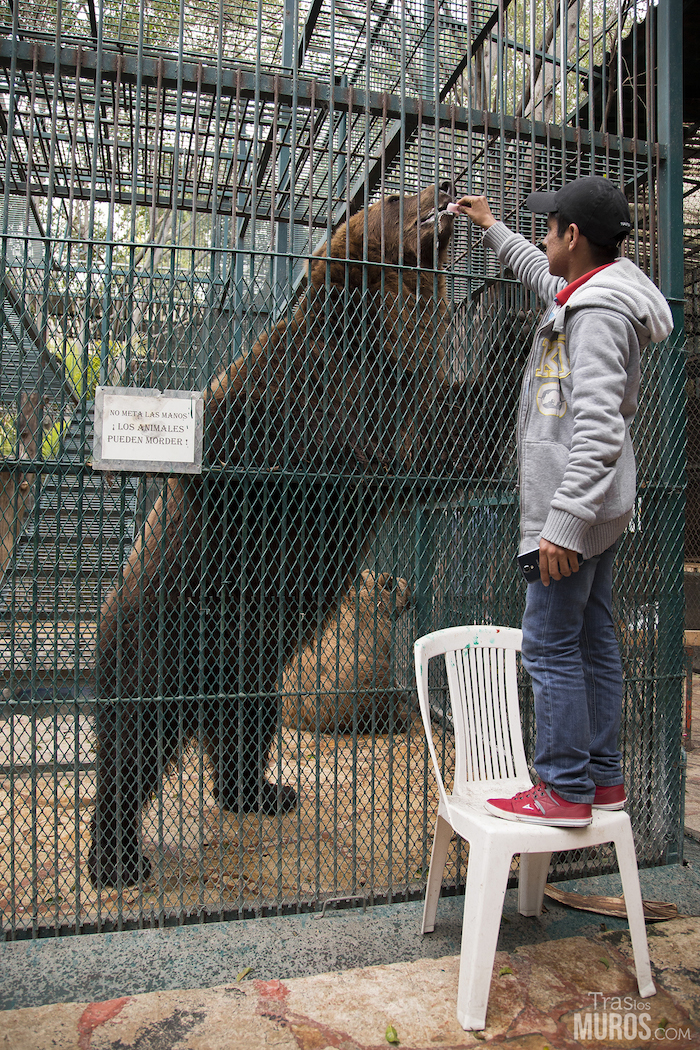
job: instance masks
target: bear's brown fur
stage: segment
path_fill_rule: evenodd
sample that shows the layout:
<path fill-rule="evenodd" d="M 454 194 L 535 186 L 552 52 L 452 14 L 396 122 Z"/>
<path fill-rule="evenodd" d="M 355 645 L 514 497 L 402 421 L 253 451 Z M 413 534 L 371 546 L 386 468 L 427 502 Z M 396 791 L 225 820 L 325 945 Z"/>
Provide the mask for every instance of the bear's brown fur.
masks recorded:
<path fill-rule="evenodd" d="M 455 402 L 442 370 L 447 321 L 443 267 L 453 226 L 451 187 L 427 188 L 419 197 L 388 197 L 354 216 L 333 234 L 328 255 L 312 259 L 305 294 L 294 311 L 212 381 L 205 403 L 205 453 L 209 467 L 202 476 L 170 479 L 148 517 L 100 614 L 97 661 L 97 696 L 120 701 L 100 706 L 97 720 L 98 784 L 88 868 L 95 884 L 133 884 L 151 872 L 140 848 L 140 816 L 183 740 L 196 735 L 213 760 L 217 801 L 228 809 L 278 814 L 295 806 L 295 791 L 265 781 L 268 750 L 278 724 L 277 682 L 283 669 L 311 638 L 355 575 L 373 528 L 400 494 L 398 476 L 410 471 L 439 472 L 456 444 L 454 421 L 461 427 L 461 408 L 444 423 Z"/>
<path fill-rule="evenodd" d="M 390 720 L 392 701 L 388 690 L 391 684 L 391 645 L 395 615 L 405 609 L 410 599 L 410 589 L 407 580 L 382 573 L 376 577 L 370 570 L 364 570 L 358 587 L 350 589 L 327 622 L 319 638 L 308 645 L 286 666 L 281 685 L 283 722 L 289 727 L 326 733 L 351 731 L 356 727 L 361 733 L 375 724 L 381 726 Z M 404 722 L 406 711 L 394 713 L 394 724 Z"/>

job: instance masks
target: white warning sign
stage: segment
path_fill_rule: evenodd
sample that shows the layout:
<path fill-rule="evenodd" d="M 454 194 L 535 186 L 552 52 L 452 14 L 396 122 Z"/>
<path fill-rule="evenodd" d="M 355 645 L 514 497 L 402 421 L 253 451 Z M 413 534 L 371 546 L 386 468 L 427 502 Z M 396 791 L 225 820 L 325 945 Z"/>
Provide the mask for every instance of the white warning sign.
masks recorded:
<path fill-rule="evenodd" d="M 202 473 L 202 440 L 203 396 L 201 392 L 163 391 L 149 389 L 98 387 L 95 396 L 95 425 L 93 453 L 93 467 L 104 470 L 169 471 Z"/>

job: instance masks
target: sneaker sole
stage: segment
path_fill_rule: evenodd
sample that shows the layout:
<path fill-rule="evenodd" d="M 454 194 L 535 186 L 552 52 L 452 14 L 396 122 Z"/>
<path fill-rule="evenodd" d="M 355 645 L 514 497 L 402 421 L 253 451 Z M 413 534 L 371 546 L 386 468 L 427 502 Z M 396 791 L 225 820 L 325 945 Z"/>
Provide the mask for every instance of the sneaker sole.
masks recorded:
<path fill-rule="evenodd" d="M 486 810 L 492 814 L 505 819 L 513 821 L 524 822 L 547 826 L 562 827 L 584 827 L 589 826 L 592 822 L 592 817 L 588 818 L 564 818 L 557 820 L 519 815 L 512 812 L 507 812 L 491 805 L 486 801 L 485 806 Z"/>
<path fill-rule="evenodd" d="M 515 819 L 521 822 L 531 823 L 543 826 L 562 827 L 568 827 L 573 828 L 589 826 L 592 822 L 592 818 L 563 818 L 559 820 L 555 819 L 515 816 Z"/>
<path fill-rule="evenodd" d="M 612 803 L 608 804 L 599 804 L 591 803 L 593 809 L 608 811 L 618 811 L 624 809 L 627 799 L 621 802 Z"/>

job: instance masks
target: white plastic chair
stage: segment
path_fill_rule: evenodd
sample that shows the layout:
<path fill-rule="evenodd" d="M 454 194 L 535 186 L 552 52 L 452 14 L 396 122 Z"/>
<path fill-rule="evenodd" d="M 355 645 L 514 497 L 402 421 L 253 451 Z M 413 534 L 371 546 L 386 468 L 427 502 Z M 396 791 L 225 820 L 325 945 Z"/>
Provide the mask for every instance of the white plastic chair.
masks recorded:
<path fill-rule="evenodd" d="M 484 1029 L 494 960 L 505 894 L 513 856 L 520 853 L 518 911 L 524 915 L 540 915 L 552 852 L 588 847 L 612 841 L 615 846 L 630 930 L 640 996 L 643 1000 L 654 994 L 639 879 L 630 819 L 626 812 L 594 810 L 591 825 L 580 828 L 559 828 L 503 819 L 487 813 L 483 803 L 489 797 L 508 797 L 531 786 L 522 739 L 517 687 L 516 652 L 521 649 L 522 633 L 519 629 L 486 625 L 455 627 L 429 634 L 415 641 L 415 667 L 420 707 L 439 790 L 439 805 L 426 892 L 422 933 L 433 932 L 444 867 L 453 830 L 469 843 L 457 1005 L 457 1017 L 464 1030 Z M 455 739 L 454 791 L 446 793 L 432 733 L 427 675 L 430 659 L 444 656 Z"/>

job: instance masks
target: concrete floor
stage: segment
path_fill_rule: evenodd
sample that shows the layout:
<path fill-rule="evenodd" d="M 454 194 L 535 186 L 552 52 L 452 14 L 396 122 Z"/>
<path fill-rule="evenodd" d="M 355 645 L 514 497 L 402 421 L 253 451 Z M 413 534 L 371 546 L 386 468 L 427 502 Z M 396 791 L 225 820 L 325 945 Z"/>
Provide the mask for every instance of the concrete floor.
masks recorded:
<path fill-rule="evenodd" d="M 378 1050 L 392 1045 L 419 1050 L 471 1047 L 487 1043 L 525 1050 L 570 1050 L 583 1046 L 700 1048 L 700 988 L 697 968 L 700 957 L 700 918 L 682 918 L 648 927 L 657 994 L 642 1000 L 638 994 L 627 933 L 609 932 L 530 944 L 496 953 L 486 1026 L 481 1032 L 466 1032 L 459 1026 L 455 1011 L 459 959 L 456 955 L 324 973 L 312 976 L 264 980 L 242 972 L 213 988 L 167 991 L 14 1010 L 0 1014 L 0 1046 L 13 1050 L 269 1050 Z"/>
<path fill-rule="evenodd" d="M 0 946 L 0 1050 L 376 1050 L 394 1045 L 412 1050 L 463 1048 L 490 1043 L 518 1050 L 573 1050 L 580 1047 L 667 1047 L 700 1050 L 700 747 L 688 749 L 684 864 L 640 872 L 643 897 L 677 904 L 679 918 L 646 926 L 657 994 L 643 1001 L 638 996 L 626 920 L 566 908 L 549 899 L 540 918 L 518 916 L 515 891 L 508 891 L 493 973 L 486 1029 L 477 1033 L 464 1032 L 456 1020 L 456 1007 L 462 899 L 447 897 L 440 902 L 435 933 L 420 937 L 420 902 L 309 916 L 11 943 Z M 558 885 L 578 893 L 619 895 L 619 877 L 610 875 Z M 700 675 L 695 675 L 693 725 L 700 728 Z"/>
<path fill-rule="evenodd" d="M 419 1050 L 471 1047 L 486 1042 L 527 1050 L 569 1050 L 582 1046 L 700 1048 L 700 843 L 687 837 L 685 864 L 639 872 L 644 898 L 675 902 L 681 917 L 647 927 L 657 995 L 644 1001 L 638 996 L 626 920 L 563 907 L 548 898 L 542 916 L 527 919 L 517 914 L 516 891 L 508 891 L 493 974 L 486 1029 L 476 1034 L 463 1031 L 455 1018 L 462 898 L 441 899 L 435 934 L 419 936 L 421 902 L 311 916 L 12 943 L 2 946 L 0 1048 L 10 1050 L 290 1050 L 375 1050 L 392 1045 Z M 558 884 L 574 892 L 619 895 L 619 877 L 612 875 Z M 400 1043 L 387 1042 L 393 1028 Z"/>

